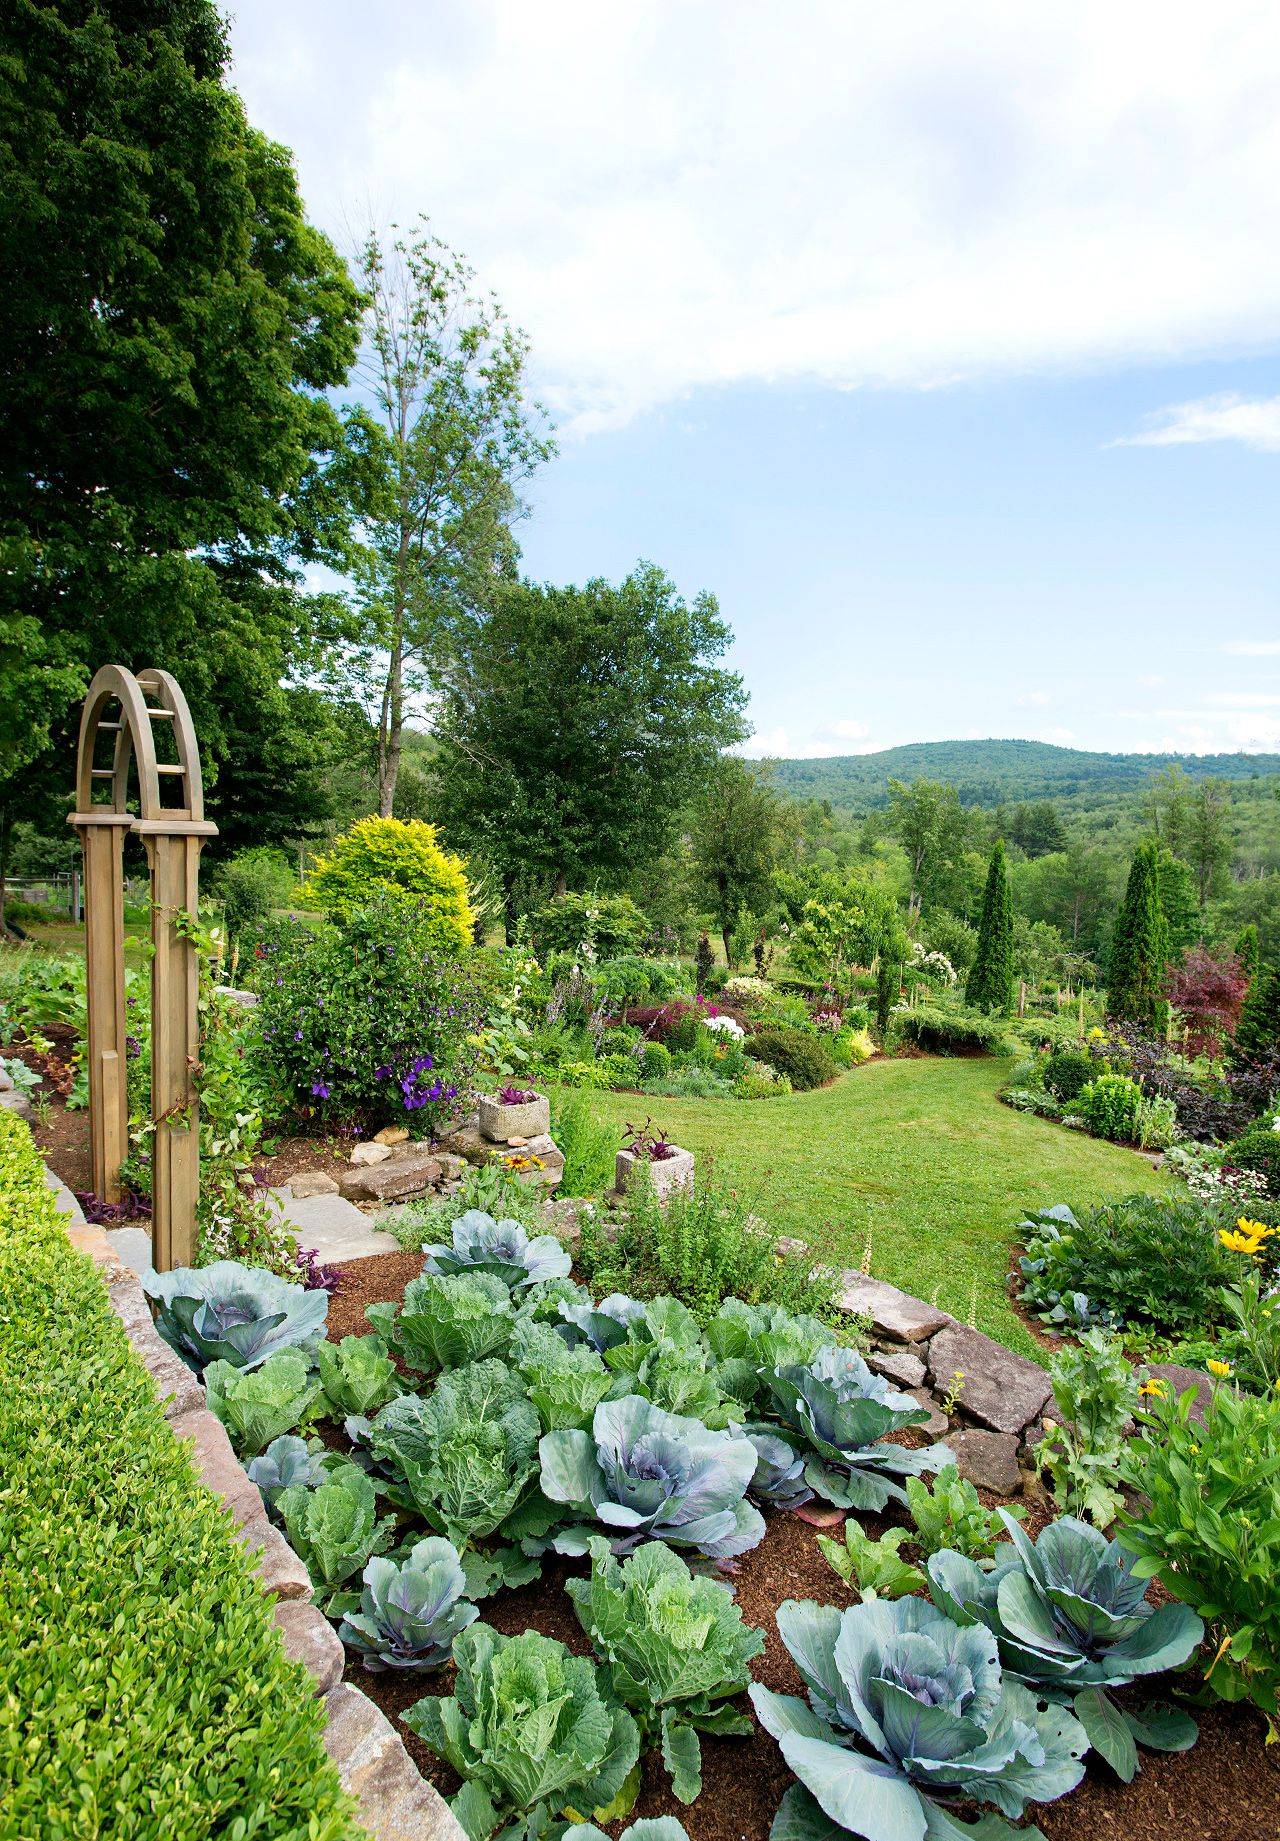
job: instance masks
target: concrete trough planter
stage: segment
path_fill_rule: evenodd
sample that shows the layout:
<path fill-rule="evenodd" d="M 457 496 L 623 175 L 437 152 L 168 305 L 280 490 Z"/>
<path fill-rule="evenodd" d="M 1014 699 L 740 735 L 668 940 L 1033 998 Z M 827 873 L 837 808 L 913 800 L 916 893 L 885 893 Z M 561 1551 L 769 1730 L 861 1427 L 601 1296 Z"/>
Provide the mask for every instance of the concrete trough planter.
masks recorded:
<path fill-rule="evenodd" d="M 549 1099 L 543 1095 L 537 1095 L 526 1104 L 504 1104 L 495 1096 L 480 1096 L 479 1101 L 479 1129 L 483 1137 L 494 1143 L 508 1143 L 514 1138 L 529 1140 L 548 1134 L 550 1129 L 550 1114 Z"/>
<path fill-rule="evenodd" d="M 695 1163 L 694 1152 L 673 1146 L 673 1155 L 654 1161 L 646 1156 L 638 1157 L 630 1150 L 621 1150 L 616 1153 L 615 1170 L 615 1188 L 624 1195 L 635 1179 L 637 1170 L 647 1171 L 657 1200 L 664 1203 L 677 1190 L 690 1191 L 693 1186 Z"/>

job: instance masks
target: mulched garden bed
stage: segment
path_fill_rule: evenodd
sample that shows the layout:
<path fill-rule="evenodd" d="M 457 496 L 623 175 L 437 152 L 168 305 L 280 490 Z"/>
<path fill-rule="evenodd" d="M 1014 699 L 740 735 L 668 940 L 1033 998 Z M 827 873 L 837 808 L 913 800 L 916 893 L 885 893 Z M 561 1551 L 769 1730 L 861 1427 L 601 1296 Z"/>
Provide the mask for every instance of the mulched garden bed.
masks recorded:
<path fill-rule="evenodd" d="M 1199 1715 L 1201 1738 L 1191 1752 L 1177 1756 L 1145 1754 L 1134 1783 L 1123 1787 L 1093 1753 L 1082 1785 L 1055 1804 L 1034 1807 L 1031 1817 L 1051 1841 L 1271 1841 L 1280 1829 L 1280 1746 L 1264 1751 L 1265 1723 L 1250 1708 L 1216 1706 Z M 634 1819 L 670 1814 L 682 1821 L 693 1841 L 766 1841 L 774 1814 L 791 1778 L 775 1742 L 757 1726 L 751 1739 L 703 1738 L 703 1792 L 691 1807 L 671 1796 L 657 1751 L 646 1755 L 641 1796 L 627 1820 L 610 1826 L 615 1836 Z M 740 1561 L 734 1584 L 743 1617 L 765 1634 L 766 1652 L 752 1664 L 754 1677 L 779 1692 L 803 1693 L 802 1683 L 775 1627 L 774 1613 L 785 1598 L 809 1598 L 843 1608 L 855 1597 L 823 1559 L 812 1527 L 791 1515 L 767 1512 L 765 1541 Z M 480 1615 L 505 1634 L 532 1628 L 563 1641 L 574 1653 L 589 1654 L 589 1645 L 562 1585 L 565 1577 L 585 1575 L 588 1563 L 550 1558 L 536 1584 L 483 1601 Z M 352 1659 L 346 1674 L 394 1720 L 419 1768 L 447 1797 L 459 1787 L 455 1776 L 396 1717 L 423 1695 L 452 1692 L 452 1671 L 372 1673 Z M 367 1331 L 364 1308 L 374 1301 L 396 1300 L 423 1265 L 421 1253 L 405 1252 L 366 1259 L 340 1268 L 340 1288 L 329 1305 L 330 1337 Z M 1040 1505 L 1028 1505 L 1027 1527 L 1034 1533 L 1047 1517 Z M 883 1518 L 860 1517 L 873 1537 L 884 1530 Z"/>

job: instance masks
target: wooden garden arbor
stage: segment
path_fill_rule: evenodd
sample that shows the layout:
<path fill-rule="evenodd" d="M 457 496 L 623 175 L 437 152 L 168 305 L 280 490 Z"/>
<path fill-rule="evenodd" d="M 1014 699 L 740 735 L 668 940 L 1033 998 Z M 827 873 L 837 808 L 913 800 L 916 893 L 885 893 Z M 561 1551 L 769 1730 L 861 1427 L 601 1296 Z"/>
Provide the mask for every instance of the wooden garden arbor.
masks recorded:
<path fill-rule="evenodd" d="M 199 754 L 187 701 L 173 676 L 161 670 L 131 671 L 107 664 L 92 679 L 82 714 L 78 747 L 76 809 L 69 817 L 83 847 L 87 980 L 87 1041 L 94 1192 L 108 1203 L 121 1199 L 120 1169 L 128 1149 L 127 1028 L 124 969 L 123 852 L 126 833 L 142 837 L 150 868 L 153 948 L 152 967 L 153 1265 L 162 1271 L 193 1262 L 199 1166 L 198 1100 L 192 1074 L 199 1047 L 197 949 L 178 924 L 180 914 L 197 912 L 199 849 L 218 827 L 205 820 Z M 171 735 L 173 760 L 158 759 L 155 736 L 162 725 Z M 137 817 L 127 810 L 132 775 L 136 775 Z M 110 740 L 110 758 L 99 763 L 100 738 Z M 95 791 L 109 782 L 108 797 L 95 801 Z"/>

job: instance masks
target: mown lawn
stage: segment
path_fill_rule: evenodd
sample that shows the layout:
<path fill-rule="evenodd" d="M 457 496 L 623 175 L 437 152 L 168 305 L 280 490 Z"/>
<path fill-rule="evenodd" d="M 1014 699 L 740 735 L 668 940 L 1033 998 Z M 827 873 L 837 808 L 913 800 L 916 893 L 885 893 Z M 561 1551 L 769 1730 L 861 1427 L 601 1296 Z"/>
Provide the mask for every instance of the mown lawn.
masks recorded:
<path fill-rule="evenodd" d="M 593 1113 L 618 1127 L 651 1113 L 656 1125 L 690 1149 L 779 1231 L 799 1235 L 832 1261 L 859 1266 L 869 1242 L 870 1272 L 938 1305 L 1026 1354 L 1039 1352 L 1008 1303 L 1005 1285 L 1009 1249 L 1023 1211 L 1064 1201 L 1075 1207 L 1141 1190 L 1159 1190 L 1172 1184 L 1135 1153 L 1005 1108 L 995 1097 L 1007 1067 L 995 1059 L 878 1060 L 816 1092 L 748 1103 L 682 1100 L 609 1093 L 589 1095 Z"/>

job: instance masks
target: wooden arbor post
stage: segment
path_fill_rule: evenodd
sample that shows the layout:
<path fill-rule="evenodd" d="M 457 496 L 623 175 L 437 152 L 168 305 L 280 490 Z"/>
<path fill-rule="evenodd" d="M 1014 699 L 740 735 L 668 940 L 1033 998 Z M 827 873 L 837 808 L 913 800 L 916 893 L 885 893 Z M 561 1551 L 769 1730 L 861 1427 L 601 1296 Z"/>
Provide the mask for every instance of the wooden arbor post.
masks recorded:
<path fill-rule="evenodd" d="M 120 1200 L 120 1167 L 127 1151 L 126 1021 L 123 948 L 123 841 L 130 829 L 144 840 L 150 866 L 152 907 L 152 1114 L 155 1125 L 153 1158 L 152 1260 L 161 1272 L 193 1260 L 198 1182 L 198 1100 L 192 1074 L 199 1048 L 197 952 L 179 928 L 178 913 L 198 907 L 198 851 L 217 827 L 205 820 L 198 749 L 186 699 L 171 674 L 153 669 L 135 675 L 118 666 L 105 666 L 93 677 L 82 715 L 78 751 L 76 809 L 69 819 L 81 838 L 84 855 L 90 1117 L 95 1192 L 106 1202 Z M 154 729 L 171 724 L 176 762 L 158 761 Z M 131 767 L 136 763 L 139 816 L 127 811 Z M 101 735 L 112 737 L 111 765 L 95 763 Z M 109 799 L 95 801 L 95 787 L 109 780 Z M 162 800 L 161 784 L 175 788 L 177 801 Z"/>

